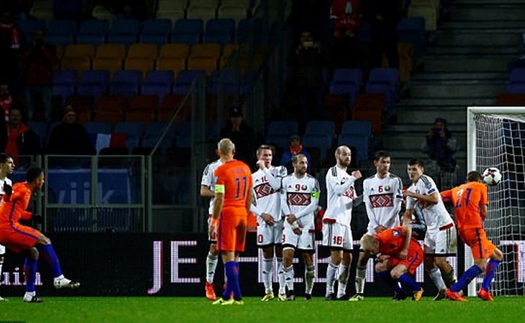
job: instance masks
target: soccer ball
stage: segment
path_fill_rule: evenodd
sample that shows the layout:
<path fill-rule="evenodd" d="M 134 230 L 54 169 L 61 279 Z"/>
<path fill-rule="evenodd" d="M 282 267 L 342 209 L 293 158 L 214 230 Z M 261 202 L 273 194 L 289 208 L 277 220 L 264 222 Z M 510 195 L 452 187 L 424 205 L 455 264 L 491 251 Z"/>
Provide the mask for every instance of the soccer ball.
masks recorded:
<path fill-rule="evenodd" d="M 485 170 L 482 175 L 484 183 L 491 186 L 496 185 L 502 180 L 502 175 L 499 169 L 498 169 L 494 167 L 490 167 L 486 169 Z"/>

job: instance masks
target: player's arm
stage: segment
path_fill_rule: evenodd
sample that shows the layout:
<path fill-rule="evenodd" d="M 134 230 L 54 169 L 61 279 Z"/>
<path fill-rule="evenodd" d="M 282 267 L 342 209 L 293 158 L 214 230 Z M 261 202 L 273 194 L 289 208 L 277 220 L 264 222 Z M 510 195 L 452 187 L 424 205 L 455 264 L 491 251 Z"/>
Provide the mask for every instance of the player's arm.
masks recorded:
<path fill-rule="evenodd" d="M 313 213 L 317 210 L 319 202 L 320 195 L 320 191 L 319 184 L 317 180 L 315 180 L 315 184 L 314 188 L 310 194 L 310 204 L 295 214 L 296 218 L 299 219 L 309 214 Z"/>
<path fill-rule="evenodd" d="M 203 197 L 215 197 L 215 192 L 209 188 L 211 187 L 206 185 L 201 185 L 200 190 L 200 195 Z"/>
<path fill-rule="evenodd" d="M 375 229 L 375 228 L 379 226 L 379 224 L 376 219 L 375 213 L 371 203 L 370 198 L 368 186 L 368 182 L 366 179 L 363 184 L 363 201 L 365 205 L 367 217 L 368 217 L 370 226 Z"/>
<path fill-rule="evenodd" d="M 291 214 L 291 212 L 290 208 L 288 204 L 287 191 L 286 186 L 283 179 L 283 181 L 280 189 L 281 199 L 280 203 L 281 207 L 281 211 L 282 213 L 285 217 Z"/>
<path fill-rule="evenodd" d="M 401 220 L 403 226 L 408 225 L 410 225 L 412 218 L 413 212 L 414 214 L 414 209 L 412 208 L 407 208 L 404 213 Z"/>
<path fill-rule="evenodd" d="M 398 256 L 399 256 L 400 259 L 406 259 L 407 256 L 411 238 L 412 236 L 412 227 L 409 225 L 403 225 L 404 237 L 403 247 Z"/>
<path fill-rule="evenodd" d="M 250 184 L 250 186 L 247 190 L 246 207 L 247 212 L 250 212 L 251 208 L 251 206 L 253 206 L 252 202 L 253 198 L 253 190 L 251 186 Z"/>
<path fill-rule="evenodd" d="M 431 204 L 437 204 L 439 201 L 439 195 L 436 191 L 428 195 L 424 195 L 407 190 L 403 192 L 404 196 L 412 197 L 424 202 Z"/>
<path fill-rule="evenodd" d="M 212 218 L 214 219 L 218 219 L 222 210 L 222 209 L 224 202 L 224 198 L 225 188 L 224 184 L 217 184 L 215 187 L 215 198 L 213 206 L 213 211 Z"/>
<path fill-rule="evenodd" d="M 286 176 L 287 175 L 287 171 L 285 167 L 284 166 L 280 166 L 279 165 L 277 177 L 273 175 L 268 168 L 263 168 L 262 170 L 266 177 L 272 189 L 277 190 L 275 191 L 280 190 L 282 177 Z"/>

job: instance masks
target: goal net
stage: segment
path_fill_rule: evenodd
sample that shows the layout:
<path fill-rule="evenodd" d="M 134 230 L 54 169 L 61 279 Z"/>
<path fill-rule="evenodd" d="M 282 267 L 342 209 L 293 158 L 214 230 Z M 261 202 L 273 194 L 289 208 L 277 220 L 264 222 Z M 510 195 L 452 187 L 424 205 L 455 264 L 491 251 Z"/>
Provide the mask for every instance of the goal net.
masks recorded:
<path fill-rule="evenodd" d="M 484 224 L 488 238 L 503 252 L 504 258 L 499 267 L 491 289 L 493 295 L 525 295 L 525 165 L 524 161 L 525 143 L 525 107 L 468 107 L 467 128 L 468 147 L 467 158 L 468 170 L 477 170 L 481 172 L 488 167 L 496 167 L 502 172 L 502 181 L 497 185 L 488 187 L 489 201 L 488 213 Z M 479 289 L 482 278 L 478 278 L 476 282 L 469 285 L 469 295 L 475 295 L 475 291 Z M 470 251 L 466 249 L 466 256 L 471 258 Z M 468 260 L 465 267 L 469 266 Z"/>

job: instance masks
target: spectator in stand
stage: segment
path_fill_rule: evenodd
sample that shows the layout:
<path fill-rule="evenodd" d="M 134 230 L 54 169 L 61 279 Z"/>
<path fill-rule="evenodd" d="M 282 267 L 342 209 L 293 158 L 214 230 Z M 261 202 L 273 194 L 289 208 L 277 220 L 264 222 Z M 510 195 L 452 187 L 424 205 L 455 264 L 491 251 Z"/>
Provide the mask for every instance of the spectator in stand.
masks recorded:
<path fill-rule="evenodd" d="M 358 32 L 362 23 L 361 10 L 361 0 L 332 0 L 331 13 L 330 17 L 332 21 L 333 33 L 327 44 L 330 60 L 330 66 L 332 71 L 337 68 L 349 68 L 358 67 L 360 58 Z"/>
<path fill-rule="evenodd" d="M 5 122 L 9 122 L 9 112 L 10 108 L 13 104 L 13 99 L 11 95 L 9 85 L 6 83 L 0 83 L 0 105 L 3 111 L 4 118 L 3 118 Z"/>
<path fill-rule="evenodd" d="M 90 140 L 87 132 L 83 125 L 77 122 L 77 114 L 71 105 L 67 105 L 64 109 L 62 122 L 54 127 L 51 131 L 49 140 L 48 153 L 61 155 L 94 155 L 96 152 Z"/>
<path fill-rule="evenodd" d="M 229 138 L 234 143 L 236 148 L 235 155 L 236 159 L 240 160 L 250 165 L 254 165 L 255 161 L 255 156 L 252 156 L 256 146 L 256 137 L 255 132 L 252 127 L 249 126 L 243 116 L 242 108 L 238 107 L 233 107 L 230 111 L 230 116 L 225 125 L 221 130 L 220 133 L 221 138 Z"/>
<path fill-rule="evenodd" d="M 301 34 L 300 42 L 298 46 L 291 57 L 291 62 L 294 68 L 294 80 L 295 88 L 299 96 L 300 114 L 305 122 L 311 119 L 318 118 L 323 118 L 325 114 L 324 111 L 324 95 L 323 80 L 324 56 L 318 43 L 314 41 L 311 31 L 304 30 Z M 314 118 L 311 117 L 310 108 L 312 102 L 315 109 L 315 114 Z"/>
<path fill-rule="evenodd" d="M 437 180 L 437 184 L 440 190 L 446 190 L 452 188 L 456 183 L 458 165 L 454 155 L 458 148 L 457 140 L 448 128 L 447 120 L 443 118 L 436 118 L 432 127 L 427 133 L 421 148 L 423 153 L 428 154 L 430 160 L 426 162 L 426 170 L 427 174 Z"/>
<path fill-rule="evenodd" d="M 297 155 L 300 154 L 304 155 L 309 162 L 311 157 L 309 153 L 302 145 L 301 137 L 295 133 L 294 135 L 290 136 L 290 144 L 289 149 L 284 151 L 281 158 L 280 164 L 286 167 L 289 173 L 293 172 L 292 162 L 292 158 Z"/>
<path fill-rule="evenodd" d="M 363 12 L 365 20 L 370 22 L 371 27 L 370 62 L 372 68 L 382 66 L 382 62 L 383 54 L 385 54 L 390 68 L 399 68 L 399 57 L 397 49 L 397 25 L 402 17 L 402 7 L 401 0 L 368 0 L 363 2 Z"/>
<path fill-rule="evenodd" d="M 35 35 L 35 38 L 31 46 L 26 49 L 20 56 L 20 62 L 22 69 L 23 79 L 25 82 L 25 97 L 28 110 L 28 119 L 33 120 L 35 116 L 35 108 L 40 105 L 44 111 L 44 117 L 47 122 L 52 121 L 52 88 L 53 72 L 59 62 L 56 52 L 56 46 L 44 43 L 44 36 L 45 34 L 43 30 L 38 30 Z"/>
<path fill-rule="evenodd" d="M 0 16 L 0 69 L 4 78 L 6 78 L 11 90 L 16 90 L 19 72 L 18 65 L 18 57 L 21 46 L 21 40 L 22 36 L 20 31 L 13 21 L 12 15 L 10 11 L 5 11 Z"/>
<path fill-rule="evenodd" d="M 18 164 L 18 156 L 24 155 L 28 155 L 32 156 L 40 154 L 43 151 L 40 143 L 40 139 L 36 132 L 29 128 L 27 124 L 23 122 L 22 113 L 21 109 L 16 106 L 11 106 L 9 113 L 9 121 L 7 125 L 7 143 L 5 146 L 5 152 L 13 156 L 15 164 Z"/>

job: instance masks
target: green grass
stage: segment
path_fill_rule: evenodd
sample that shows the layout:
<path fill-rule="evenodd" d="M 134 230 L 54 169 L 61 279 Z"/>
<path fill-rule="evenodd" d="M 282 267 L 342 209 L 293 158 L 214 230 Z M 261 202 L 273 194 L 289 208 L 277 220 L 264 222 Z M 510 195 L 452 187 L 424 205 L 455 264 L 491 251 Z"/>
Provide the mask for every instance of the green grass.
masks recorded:
<path fill-rule="evenodd" d="M 310 302 L 299 299 L 294 302 L 281 302 L 275 301 L 264 303 L 258 298 L 251 297 L 245 298 L 245 306 L 213 306 L 205 298 L 161 297 L 49 297 L 42 304 L 27 304 L 22 302 L 20 298 L 11 297 L 10 301 L 0 303 L 0 322 L 11 321 L 36 322 L 187 322 L 291 322 L 389 322 L 416 322 L 420 323 L 439 322 L 516 322 L 525 312 L 525 297 L 496 297 L 495 302 L 484 302 L 476 298 L 469 298 L 470 302 L 464 303 L 454 302 L 446 300 L 434 302 L 431 297 L 425 297 L 419 302 L 408 301 L 392 302 L 389 298 L 367 297 L 364 301 L 356 303 L 338 301 L 328 302 L 319 297 Z"/>

